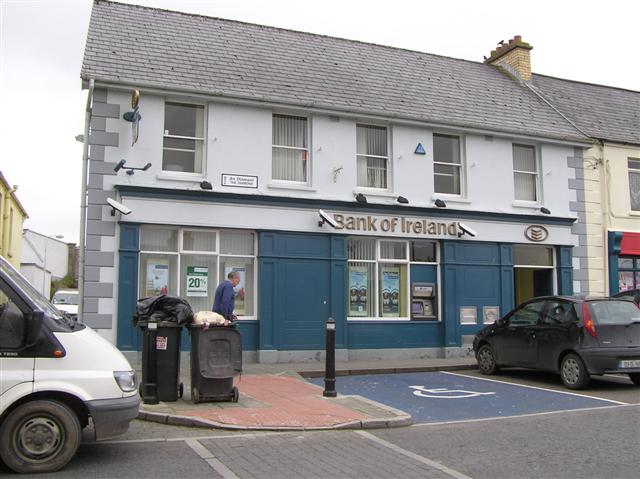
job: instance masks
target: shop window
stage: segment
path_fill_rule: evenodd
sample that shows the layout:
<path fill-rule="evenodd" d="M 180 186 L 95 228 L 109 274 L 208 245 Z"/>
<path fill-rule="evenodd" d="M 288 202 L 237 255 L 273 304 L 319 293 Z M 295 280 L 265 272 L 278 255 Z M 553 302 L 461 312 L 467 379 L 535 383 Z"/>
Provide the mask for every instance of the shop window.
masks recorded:
<path fill-rule="evenodd" d="M 460 137 L 456 136 L 437 134 L 433 134 L 434 148 L 434 192 L 439 193 L 457 195 L 461 195 L 461 160 Z"/>
<path fill-rule="evenodd" d="M 204 154 L 205 118 L 205 106 L 179 103 L 165 102 L 165 108 L 162 169 L 166 171 L 193 173 L 203 173 L 202 166 Z"/>
<path fill-rule="evenodd" d="M 154 226 L 142 226 L 141 231 L 140 282 L 139 288 L 141 297 L 163 294 L 179 296 L 187 300 L 195 311 L 211 310 L 216 287 L 233 270 L 240 272 L 241 282 L 236 288 L 235 313 L 242 318 L 255 316 L 256 293 L 255 252 L 255 236 L 253 232 L 220 230 L 188 229 Z"/>
<path fill-rule="evenodd" d="M 628 162 L 630 195 L 630 202 L 631 210 L 636 211 L 640 211 L 640 158 L 628 158 Z"/>
<path fill-rule="evenodd" d="M 640 288 L 640 256 L 626 256 L 618 258 L 618 291 L 621 292 Z"/>
<path fill-rule="evenodd" d="M 514 194 L 516 200 L 536 202 L 539 201 L 538 186 L 538 169 L 536 157 L 535 147 L 530 145 L 523 145 L 513 144 Z"/>
<path fill-rule="evenodd" d="M 272 176 L 274 180 L 279 180 L 303 183 L 308 183 L 309 165 L 309 152 L 307 118 L 302 117 L 274 114 L 272 118 Z"/>
<path fill-rule="evenodd" d="M 409 302 L 410 266 L 411 262 L 432 263 L 436 262 L 436 243 L 425 241 L 397 241 L 369 238 L 348 238 L 348 280 L 347 303 L 348 317 L 355 319 L 359 318 L 378 319 L 409 319 L 408 306 Z"/>
<path fill-rule="evenodd" d="M 356 129 L 357 151 L 357 185 L 361 187 L 383 189 L 387 189 L 388 185 L 388 163 L 389 161 L 387 128 L 382 126 L 364 125 L 357 124 Z"/>

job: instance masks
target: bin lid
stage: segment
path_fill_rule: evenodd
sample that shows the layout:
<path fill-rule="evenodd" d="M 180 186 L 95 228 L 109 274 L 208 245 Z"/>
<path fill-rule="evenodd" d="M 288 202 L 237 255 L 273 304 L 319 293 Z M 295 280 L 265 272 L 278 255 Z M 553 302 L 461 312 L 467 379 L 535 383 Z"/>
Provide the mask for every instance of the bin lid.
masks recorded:
<path fill-rule="evenodd" d="M 197 332 L 196 337 L 192 335 L 192 341 L 197 341 L 198 368 L 201 375 L 206 378 L 219 379 L 232 377 L 242 371 L 242 347 L 241 336 L 238 330 L 234 328 L 222 327 L 210 328 L 208 329 L 201 329 Z M 192 355 L 194 349 L 192 345 Z"/>

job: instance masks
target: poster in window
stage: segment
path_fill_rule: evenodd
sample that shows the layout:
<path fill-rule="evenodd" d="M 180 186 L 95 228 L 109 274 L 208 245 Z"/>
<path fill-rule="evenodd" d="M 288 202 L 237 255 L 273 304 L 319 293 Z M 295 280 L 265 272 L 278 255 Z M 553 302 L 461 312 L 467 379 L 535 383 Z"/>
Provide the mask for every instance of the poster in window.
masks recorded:
<path fill-rule="evenodd" d="M 366 267 L 356 266 L 351 266 L 349 269 L 349 316 L 367 316 L 369 311 L 368 304 L 368 294 L 367 287 L 368 275 Z"/>
<path fill-rule="evenodd" d="M 146 296 L 153 296 L 163 294 L 168 294 L 169 290 L 169 265 L 168 261 L 162 260 L 155 260 L 155 262 L 147 264 Z"/>
<path fill-rule="evenodd" d="M 194 266 L 187 266 L 186 289 L 186 295 L 189 297 L 207 297 L 208 293 L 208 267 Z"/>
<path fill-rule="evenodd" d="M 386 268 L 382 270 L 382 310 L 383 316 L 392 316 L 396 317 L 399 316 L 399 280 L 400 276 L 399 272 L 399 268 Z"/>
<path fill-rule="evenodd" d="M 245 314 L 245 290 L 246 270 L 246 266 L 225 266 L 225 279 L 228 279 L 228 274 L 232 272 L 238 272 L 240 279 L 239 284 L 234 287 L 235 303 L 235 315 L 241 315 Z"/>
<path fill-rule="evenodd" d="M 619 282 L 619 292 L 630 290 L 634 288 L 633 283 L 633 272 L 630 271 L 618 272 Z"/>

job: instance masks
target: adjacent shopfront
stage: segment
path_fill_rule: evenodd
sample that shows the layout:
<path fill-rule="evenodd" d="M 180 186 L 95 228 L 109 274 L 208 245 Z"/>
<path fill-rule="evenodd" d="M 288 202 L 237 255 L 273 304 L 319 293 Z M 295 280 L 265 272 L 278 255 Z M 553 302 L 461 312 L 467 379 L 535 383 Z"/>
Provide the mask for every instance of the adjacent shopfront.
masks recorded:
<path fill-rule="evenodd" d="M 129 322 L 137 298 L 163 293 L 185 297 L 196 310 L 210 310 L 216 286 L 232 270 L 240 272 L 241 281 L 237 288 L 236 304 L 245 350 L 255 353 L 257 360 L 266 362 L 313 359 L 324 349 L 326 321 L 332 316 L 337 324 L 336 342 L 338 358 L 419 357 L 465 354 L 466 339 L 481 327 L 501 316 L 519 302 L 539 294 L 572 293 L 572 219 L 384 206 L 360 206 L 343 202 L 294 201 L 284 198 L 160 191 L 138 187 L 121 187 L 120 193 L 134 212 L 119 224 L 118 348 L 125 350 L 139 349 L 139 335 Z"/>
<path fill-rule="evenodd" d="M 640 233 L 630 232 L 613 231 L 608 234 L 609 252 L 609 284 L 610 294 L 636 289 L 640 288 Z"/>

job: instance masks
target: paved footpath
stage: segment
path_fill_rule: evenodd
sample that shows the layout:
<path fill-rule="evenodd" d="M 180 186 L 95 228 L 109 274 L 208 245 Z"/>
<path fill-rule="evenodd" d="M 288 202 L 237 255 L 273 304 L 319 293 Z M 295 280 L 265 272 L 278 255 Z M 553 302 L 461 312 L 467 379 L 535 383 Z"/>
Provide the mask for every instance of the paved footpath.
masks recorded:
<path fill-rule="evenodd" d="M 189 361 L 183 358 L 181 369 L 181 379 L 184 385 L 184 396 L 173 402 L 161 402 L 155 405 L 142 404 L 139 419 L 169 424 L 229 429 L 272 430 L 359 429 L 406 426 L 412 423 L 412 417 L 405 412 L 357 395 L 338 394 L 336 398 L 323 398 L 323 387 L 308 382 L 302 375 L 310 377 L 323 376 L 324 363 L 245 364 L 244 373 L 234 381 L 240 392 L 239 402 L 202 402 L 195 405 L 190 398 L 189 375 Z M 353 361 L 335 364 L 337 377 L 353 374 L 416 371 L 454 370 L 473 368 L 475 364 L 473 358 L 431 359 L 395 361 Z M 130 358 L 139 371 L 140 365 L 136 358 Z"/>

